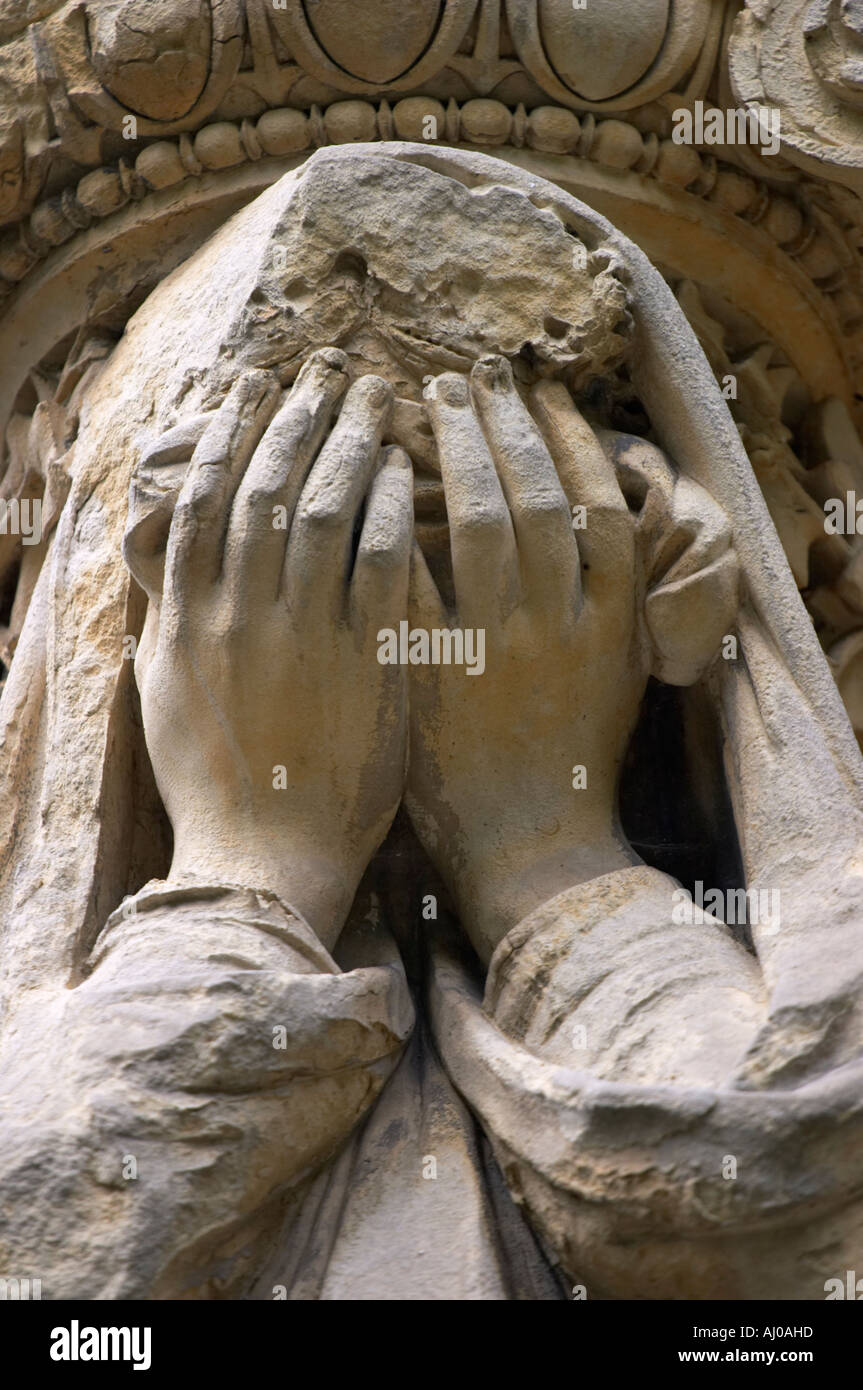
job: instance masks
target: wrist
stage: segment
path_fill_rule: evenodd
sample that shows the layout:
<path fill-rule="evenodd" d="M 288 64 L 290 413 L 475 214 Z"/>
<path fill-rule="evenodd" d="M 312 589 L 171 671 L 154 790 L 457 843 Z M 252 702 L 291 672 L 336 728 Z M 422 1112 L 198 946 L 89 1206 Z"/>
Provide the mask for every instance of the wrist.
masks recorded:
<path fill-rule="evenodd" d="M 588 843 L 537 847 L 530 853 L 518 856 L 497 852 L 477 859 L 459 874 L 452 887 L 461 920 L 480 958 L 487 964 L 498 944 L 512 928 L 542 905 L 566 890 L 608 873 L 640 863 L 639 857 L 622 838 L 609 835 Z"/>
<path fill-rule="evenodd" d="M 334 946 L 349 912 L 362 872 L 335 861 L 316 851 L 300 853 L 288 843 L 274 845 L 268 837 L 254 842 L 240 834 L 228 844 L 209 839 L 202 842 L 191 836 L 178 837 L 171 865 L 171 877 L 192 876 L 217 882 L 270 891 L 305 920 L 328 950 Z"/>

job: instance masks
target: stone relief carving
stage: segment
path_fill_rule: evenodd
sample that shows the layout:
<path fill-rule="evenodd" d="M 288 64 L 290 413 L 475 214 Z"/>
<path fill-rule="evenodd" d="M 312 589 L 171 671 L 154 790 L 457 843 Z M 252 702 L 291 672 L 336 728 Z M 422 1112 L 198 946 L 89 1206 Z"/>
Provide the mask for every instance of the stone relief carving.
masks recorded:
<path fill-rule="evenodd" d="M 396 1299 L 605 1299 L 822 1298 L 831 1278 L 860 1262 L 862 604 L 859 535 L 824 526 L 833 500 L 863 498 L 863 308 L 858 7 L 849 0 L 572 4 L 570 0 L 355 0 L 0 0 L 0 1212 L 0 1271 L 39 1266 L 46 1298 Z M 676 141 L 673 115 L 699 101 L 775 111 L 782 153 Z"/>
<path fill-rule="evenodd" d="M 71 0 L 22 13 L 16 2 L 0 29 L 0 92 L 9 91 L 8 105 L 0 96 L 0 219 L 18 222 L 45 188 L 53 192 L 68 182 L 76 165 L 92 168 L 138 151 L 142 140 L 196 129 L 207 120 L 256 118 L 269 108 L 325 106 L 345 95 L 427 92 L 446 102 L 495 94 L 506 103 L 539 106 L 550 100 L 575 109 L 624 110 L 650 102 L 696 69 L 700 51 L 713 63 L 723 8 L 709 0 L 689 0 L 672 8 L 662 0 L 640 9 L 637 21 L 607 0 L 592 0 L 591 8 L 574 16 L 570 0 L 532 0 L 506 5 L 503 0 L 446 0 L 445 5 L 414 3 L 408 10 L 387 0 L 366 0 L 347 9 L 336 0 L 316 0 L 311 8 L 292 0 L 277 8 L 266 0 L 227 0 L 217 5 L 196 0 L 162 0 L 156 9 L 146 0 Z"/>
<path fill-rule="evenodd" d="M 4 694 L 7 797 L 15 850 L 4 877 L 3 1258 L 18 1265 L 37 1249 L 50 1297 L 345 1297 L 361 1277 L 378 1297 L 561 1298 L 575 1279 L 601 1297 L 759 1297 L 814 1296 L 859 1243 L 856 1163 L 860 1102 L 859 762 L 841 706 L 734 425 L 676 299 L 637 248 L 571 195 L 488 156 L 389 143 L 320 152 L 243 209 L 146 300 L 107 359 L 97 356 L 67 470 L 72 489 L 32 599 Z M 726 884 L 782 893 L 781 921 L 679 923 L 677 880 L 638 853 L 620 820 L 619 779 L 652 676 L 708 721 L 690 782 L 718 779 L 703 803 L 721 815 L 719 743 L 743 867 Z M 381 660 L 381 632 L 484 632 L 483 668 Z M 430 1154 L 446 1160 L 459 1197 L 417 1199 L 417 1165 Z M 659 765 L 648 755 L 625 791 L 636 818 Z M 643 436 L 615 425 L 625 390 L 648 421 Z M 132 631 L 140 709 L 118 649 Z M 134 1157 L 144 1182 L 123 1180 L 122 1155 Z M 740 1181 L 722 1178 L 727 1153 L 740 1157 Z"/>
<path fill-rule="evenodd" d="M 856 0 L 780 0 L 775 5 L 766 0 L 748 0 L 736 21 L 729 47 L 729 68 L 735 94 L 744 103 L 778 104 L 782 114 L 784 155 L 791 161 L 837 179 L 859 191 L 861 142 L 860 106 L 861 12 Z"/>
<path fill-rule="evenodd" d="M 712 314 L 706 307 L 703 293 L 690 281 L 677 285 L 678 298 L 720 383 L 733 382 L 735 395 L 728 402 L 793 573 L 833 669 L 859 740 L 863 732 L 857 694 L 863 606 L 859 577 L 860 537 L 825 531 L 825 508 L 831 498 L 863 495 L 863 459 L 859 439 L 844 403 L 831 396 L 814 405 L 798 374 L 771 342 L 764 342 L 757 326 L 711 295 Z"/>
<path fill-rule="evenodd" d="M 587 108 L 614 105 L 626 109 L 645 102 L 673 87 L 689 72 L 710 35 L 719 9 L 707 0 L 673 6 L 666 0 L 650 0 L 635 11 L 604 4 L 584 8 L 575 25 L 572 21 L 573 6 L 565 0 L 539 0 L 527 5 L 507 0 L 507 18 L 517 52 L 525 68 L 545 92 L 568 105 L 574 100 Z"/>
<path fill-rule="evenodd" d="M 540 153 L 568 153 L 604 170 L 633 169 L 642 180 L 638 198 L 649 200 L 656 182 L 666 191 L 680 190 L 763 234 L 765 258 L 774 254 L 776 245 L 810 278 L 828 316 L 835 315 L 842 331 L 838 338 L 852 374 L 858 369 L 861 310 L 853 207 L 832 208 L 827 216 L 820 189 L 802 187 L 794 200 L 746 174 L 651 131 L 646 137 L 617 119 L 600 120 L 549 107 L 513 114 L 500 102 L 472 101 L 459 110 L 425 98 L 411 98 L 377 108 L 362 102 L 340 102 L 310 116 L 289 109 L 267 112 L 256 124 L 221 122 L 203 127 L 193 141 L 158 141 L 145 148 L 132 171 L 125 163 L 90 174 L 60 199 L 49 199 L 34 212 L 23 239 L 14 238 L 0 256 L 0 271 L 22 282 L 56 246 L 73 240 L 88 224 L 108 219 L 123 205 L 133 205 L 151 189 L 173 188 L 196 181 L 205 170 L 219 171 L 275 157 L 297 155 L 321 143 L 377 136 L 419 137 L 429 116 L 449 138 L 483 144 L 506 142 Z M 768 428 L 785 450 L 773 486 L 786 498 L 773 520 L 784 510 L 790 525 L 779 527 L 800 586 L 808 585 L 808 571 L 799 554 L 809 546 L 800 527 L 806 513 L 810 534 L 817 520 L 811 504 L 798 495 L 806 464 L 788 457 L 787 424 L 778 420 Z M 823 578 L 812 604 L 829 650 L 857 624 L 826 595 Z M 838 538 L 829 542 L 828 586 L 834 584 L 847 543 Z M 818 378 L 799 388 L 817 397 L 831 377 L 826 365 Z M 698 331 L 701 318 L 688 298 L 684 304 Z M 844 676 L 843 684 L 849 709 L 857 698 Z M 633 232 L 640 226 L 641 201 L 634 207 Z M 759 476 L 766 477 L 767 458 L 761 446 Z M 818 369 L 823 356 L 817 348 L 809 359 Z M 826 599 L 831 611 L 825 622 L 819 615 Z M 763 328 L 748 345 L 771 335 Z M 763 391 L 758 432 L 763 438 Z M 670 254 L 670 226 L 662 253 Z M 800 346 L 798 333 L 784 347 Z M 844 436 L 844 456 L 853 447 Z"/>

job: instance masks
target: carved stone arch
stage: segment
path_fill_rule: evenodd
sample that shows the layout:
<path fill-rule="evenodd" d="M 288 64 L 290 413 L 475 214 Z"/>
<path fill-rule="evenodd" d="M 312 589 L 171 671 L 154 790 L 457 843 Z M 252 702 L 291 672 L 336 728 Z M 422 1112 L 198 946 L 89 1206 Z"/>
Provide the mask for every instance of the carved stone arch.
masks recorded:
<path fill-rule="evenodd" d="M 506 0 L 507 18 L 518 55 L 527 71 L 551 97 L 565 104 L 594 110 L 631 108 L 649 101 L 678 83 L 696 61 L 705 45 L 712 49 L 718 41 L 723 9 L 708 0 L 692 0 L 672 5 L 666 0 L 651 0 L 636 10 L 623 11 L 610 0 L 574 10 L 570 0 L 533 0 L 529 5 L 517 0 Z M 619 59 L 621 44 L 627 55 L 623 71 Z"/>
<path fill-rule="evenodd" d="M 347 10 L 340 0 L 319 0 L 310 8 L 300 0 L 288 0 L 286 10 L 273 10 L 272 21 L 286 45 L 305 70 L 337 89 L 354 93 L 377 92 L 395 87 L 413 88 L 436 74 L 457 51 L 476 13 L 478 0 L 446 0 L 442 6 L 435 0 L 416 0 L 407 8 L 398 0 L 355 0 Z M 364 47 L 366 73 L 350 69 L 356 53 L 355 35 L 357 23 L 364 11 L 368 19 Z"/>
<path fill-rule="evenodd" d="M 208 69 L 195 99 L 184 113 L 161 118 L 158 114 L 161 63 L 167 55 L 157 47 L 158 29 L 154 29 L 153 45 L 156 50 L 149 59 L 138 56 L 143 36 L 119 23 L 112 32 L 105 24 L 104 6 L 91 3 L 72 10 L 64 17 L 64 26 L 88 55 L 92 79 L 85 84 L 71 82 L 68 89 L 72 102 L 85 116 L 108 130 L 121 131 L 125 117 L 136 116 L 138 136 L 166 135 L 198 126 L 215 110 L 236 77 L 242 58 L 246 18 L 243 0 L 224 0 L 220 5 L 205 0 L 210 14 L 210 49 Z M 139 82 L 128 83 L 133 67 L 153 87 L 153 97 L 131 105 L 122 99 L 138 92 Z M 189 0 L 172 0 L 171 8 L 180 32 L 192 23 Z M 120 0 L 115 7 L 121 22 L 125 13 L 133 17 L 140 0 Z M 94 48 L 94 39 L 103 48 Z"/>

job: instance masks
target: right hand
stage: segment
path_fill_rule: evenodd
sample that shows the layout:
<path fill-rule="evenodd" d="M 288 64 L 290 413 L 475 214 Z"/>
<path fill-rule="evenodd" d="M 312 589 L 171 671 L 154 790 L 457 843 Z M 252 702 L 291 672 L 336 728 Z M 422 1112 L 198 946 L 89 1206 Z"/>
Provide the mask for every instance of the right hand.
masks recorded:
<path fill-rule="evenodd" d="M 268 373 L 248 372 L 236 383 L 196 447 L 171 523 L 158 616 L 151 612 L 136 663 L 148 751 L 176 839 L 171 873 L 272 889 L 307 919 L 327 945 L 334 944 L 366 865 L 388 830 L 401 798 L 406 758 L 406 698 L 404 670 L 377 661 L 377 631 L 398 625 L 406 609 L 412 522 L 412 472 L 403 450 L 380 451 L 392 403 L 392 388 L 380 378 L 365 376 L 350 388 L 326 443 L 331 414 L 345 389 L 347 358 L 332 348 L 314 354 L 272 420 L 278 385 Z M 354 530 L 364 503 L 365 513 L 355 559 L 351 565 Z M 284 507 L 289 529 L 274 527 L 275 507 Z"/>

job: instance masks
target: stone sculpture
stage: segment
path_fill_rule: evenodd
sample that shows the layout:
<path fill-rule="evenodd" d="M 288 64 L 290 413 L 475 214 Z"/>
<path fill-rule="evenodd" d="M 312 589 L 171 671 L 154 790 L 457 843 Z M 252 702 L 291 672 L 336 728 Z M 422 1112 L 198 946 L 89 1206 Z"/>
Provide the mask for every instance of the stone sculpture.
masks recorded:
<path fill-rule="evenodd" d="M 3 800 L 0 1086 L 0 1268 L 40 1277 L 46 1298 L 317 1299 L 817 1298 L 859 1251 L 863 1088 L 863 772 L 848 716 L 858 710 L 856 542 L 827 540 L 820 506 L 837 484 L 837 439 L 854 480 L 855 290 L 829 267 L 848 202 L 789 197 L 793 135 L 776 174 L 750 150 L 733 170 L 670 140 L 662 92 L 702 94 L 719 46 L 733 74 L 774 16 L 751 11 L 732 28 L 719 5 L 650 6 L 602 63 L 614 22 L 599 4 L 574 45 L 569 13 L 551 3 L 419 5 L 394 45 L 371 38 L 345 75 L 351 28 L 338 6 L 174 5 L 157 24 L 127 4 L 37 6 L 26 39 L 38 71 L 9 138 L 8 210 L 20 226 L 0 257 L 11 298 L 0 340 L 34 370 L 4 382 L 8 457 L 2 497 L 40 502 L 44 534 L 32 552 L 2 535 L 8 673 L 0 706 Z M 751 189 L 759 214 L 731 250 L 741 263 L 765 220 L 800 304 L 800 373 L 713 284 L 690 274 L 681 218 L 701 198 L 705 238 L 742 213 Z M 790 340 L 766 276 L 748 309 Z M 69 284 L 49 346 L 42 307 L 55 274 Z M 651 176 L 664 188 L 637 239 L 636 196 Z M 129 111 L 138 123 L 135 168 L 119 154 Z M 40 146 L 44 100 L 66 117 Z M 705 914 L 681 888 L 716 885 Z M 812 33 L 837 35 L 833 11 Z"/>

